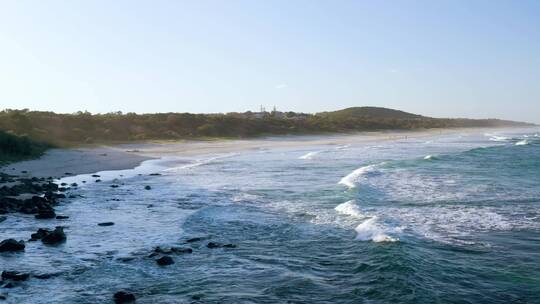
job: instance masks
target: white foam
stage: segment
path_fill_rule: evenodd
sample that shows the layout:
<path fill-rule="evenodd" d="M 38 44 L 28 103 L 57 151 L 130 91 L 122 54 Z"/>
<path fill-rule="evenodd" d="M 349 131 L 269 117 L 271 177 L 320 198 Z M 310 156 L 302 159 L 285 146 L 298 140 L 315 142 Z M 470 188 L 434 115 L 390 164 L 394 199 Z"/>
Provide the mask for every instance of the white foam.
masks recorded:
<path fill-rule="evenodd" d="M 356 187 L 356 183 L 368 173 L 376 171 L 376 169 L 378 165 L 374 164 L 375 165 L 370 165 L 358 168 L 346 176 L 341 179 L 338 184 L 341 184 L 346 186 L 350 188 L 354 188 Z"/>
<path fill-rule="evenodd" d="M 378 223 L 378 217 L 374 217 L 369 219 L 358 225 L 355 229 L 357 233 L 356 239 L 362 241 L 385 242 L 395 242 L 399 240 L 399 239 L 390 236 L 386 234 L 387 230 L 385 227 Z"/>
<path fill-rule="evenodd" d="M 353 199 L 344 203 L 340 204 L 334 208 L 336 211 L 342 214 L 348 215 L 352 217 L 359 218 L 363 218 L 365 217 L 362 213 L 360 209 Z"/>
<path fill-rule="evenodd" d="M 431 160 L 435 158 L 433 155 L 428 155 L 424 157 L 424 160 Z"/>
<path fill-rule="evenodd" d="M 209 164 L 217 160 L 231 157 L 237 155 L 236 153 L 233 153 L 229 154 L 221 155 L 205 159 L 200 159 L 195 161 L 195 162 L 177 167 L 171 168 L 165 171 L 175 170 L 182 169 L 190 169 L 204 165 Z"/>
<path fill-rule="evenodd" d="M 348 148 L 352 145 L 349 144 L 344 145 L 338 146 L 334 149 L 339 150 L 343 150 Z"/>
<path fill-rule="evenodd" d="M 314 156 L 322 152 L 323 151 L 313 151 L 299 157 L 299 159 L 309 160 L 313 159 Z"/>
<path fill-rule="evenodd" d="M 530 143 L 526 140 L 522 140 L 517 142 L 514 144 L 517 146 L 525 145 L 527 145 Z"/>
<path fill-rule="evenodd" d="M 492 141 L 500 142 L 504 142 L 510 140 L 510 138 L 508 137 L 492 135 L 489 140 Z"/>

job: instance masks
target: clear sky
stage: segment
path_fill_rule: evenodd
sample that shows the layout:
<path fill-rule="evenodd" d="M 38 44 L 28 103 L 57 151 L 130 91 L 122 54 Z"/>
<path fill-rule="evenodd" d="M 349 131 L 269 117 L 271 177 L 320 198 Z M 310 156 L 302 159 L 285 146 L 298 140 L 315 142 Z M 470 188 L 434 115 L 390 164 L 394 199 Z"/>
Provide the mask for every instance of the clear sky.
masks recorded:
<path fill-rule="evenodd" d="M 436 117 L 492 117 L 540 122 L 540 1 L 459 1 L 455 0 L 401 1 L 322 1 L 306 0 L 190 1 L 10 0 L 0 0 L 0 108 L 25 108 L 63 112 L 86 110 L 93 112 L 221 112 L 255 110 L 262 104 L 269 108 L 274 105 L 280 110 L 314 112 L 366 105 L 389 107 Z"/>

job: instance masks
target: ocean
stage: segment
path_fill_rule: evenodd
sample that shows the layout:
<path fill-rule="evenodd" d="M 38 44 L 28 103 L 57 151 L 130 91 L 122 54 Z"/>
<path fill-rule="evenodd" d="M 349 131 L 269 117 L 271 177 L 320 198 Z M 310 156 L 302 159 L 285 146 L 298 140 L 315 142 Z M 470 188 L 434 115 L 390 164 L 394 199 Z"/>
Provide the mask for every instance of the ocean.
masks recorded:
<path fill-rule="evenodd" d="M 68 177 L 58 182 L 78 183 L 79 187 L 70 193 L 73 197 L 56 208 L 57 213 L 71 216 L 64 224 L 68 242 L 57 247 L 45 246 L 39 242 L 28 242 L 25 254 L 0 254 L 0 269 L 52 275 L 47 279 L 32 279 L 8 291 L 11 303 L 110 303 L 116 291 L 125 290 L 134 293 L 140 303 L 540 303 L 540 138 L 538 129 L 510 129 L 488 132 L 470 132 L 426 136 L 386 141 L 271 148 L 189 157 L 166 156 L 145 162 L 131 170 L 99 172 L 101 183 L 90 175 Z M 24 240 L 39 228 L 56 226 L 58 222 L 36 221 L 32 216 L 15 214 L 0 224 L 0 235 Z M 175 264 L 159 267 L 151 255 L 156 246 L 192 248 L 192 254 L 172 254 Z M 208 248 L 208 242 L 235 245 L 230 247 Z M 96 223 L 111 221 L 115 224 L 104 228 Z"/>

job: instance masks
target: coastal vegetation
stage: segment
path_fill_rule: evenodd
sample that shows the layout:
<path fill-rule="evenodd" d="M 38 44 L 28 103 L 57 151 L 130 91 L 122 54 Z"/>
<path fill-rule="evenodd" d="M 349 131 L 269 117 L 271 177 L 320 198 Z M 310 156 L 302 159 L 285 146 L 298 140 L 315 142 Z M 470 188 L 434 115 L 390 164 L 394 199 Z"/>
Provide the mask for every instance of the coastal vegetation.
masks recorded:
<path fill-rule="evenodd" d="M 50 147 L 50 145 L 39 142 L 32 140 L 25 136 L 19 136 L 0 131 L 0 165 L 9 162 L 38 157 L 48 148 Z"/>
<path fill-rule="evenodd" d="M 40 152 L 40 145 L 33 144 L 32 140 L 62 146 L 85 144 L 138 141 L 145 140 L 167 140 L 209 138 L 241 138 L 270 135 L 331 133 L 382 130 L 409 130 L 431 128 L 485 127 L 520 126 L 529 125 L 524 123 L 494 119 L 450 119 L 432 118 L 391 109 L 372 107 L 356 107 L 333 112 L 310 114 L 290 112 L 254 112 L 215 114 L 167 113 L 147 114 L 125 113 L 118 112 L 103 114 L 92 114 L 88 112 L 80 112 L 69 114 L 23 110 L 5 110 L 0 112 L 0 129 L 14 135 L 21 136 L 16 139 L 5 133 L 5 141 L 14 143 L 11 154 L 18 155 L 33 155 Z"/>

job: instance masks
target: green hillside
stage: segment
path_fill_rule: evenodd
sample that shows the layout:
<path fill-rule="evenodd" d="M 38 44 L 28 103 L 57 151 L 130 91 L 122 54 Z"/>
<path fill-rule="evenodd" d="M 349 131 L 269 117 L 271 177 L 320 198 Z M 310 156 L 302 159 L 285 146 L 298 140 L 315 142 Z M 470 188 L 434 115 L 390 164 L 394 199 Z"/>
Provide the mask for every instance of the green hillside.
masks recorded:
<path fill-rule="evenodd" d="M 373 118 L 396 119 L 417 119 L 426 118 L 422 116 L 398 110 L 380 107 L 365 107 L 352 107 L 336 111 L 319 113 L 316 115 L 326 116 L 335 119 L 362 118 Z"/>

